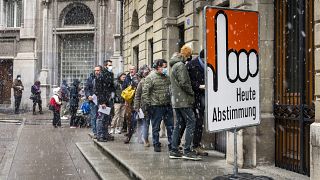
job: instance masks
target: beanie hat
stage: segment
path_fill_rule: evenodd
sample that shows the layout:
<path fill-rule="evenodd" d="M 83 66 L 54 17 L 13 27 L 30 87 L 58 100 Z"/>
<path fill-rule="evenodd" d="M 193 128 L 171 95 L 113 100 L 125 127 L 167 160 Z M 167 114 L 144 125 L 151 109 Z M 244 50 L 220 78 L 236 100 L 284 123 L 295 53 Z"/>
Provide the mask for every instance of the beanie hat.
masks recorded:
<path fill-rule="evenodd" d="M 192 55 L 192 51 L 191 47 L 185 44 L 186 45 L 183 45 L 180 51 L 181 55 L 187 58 L 191 56 Z"/>

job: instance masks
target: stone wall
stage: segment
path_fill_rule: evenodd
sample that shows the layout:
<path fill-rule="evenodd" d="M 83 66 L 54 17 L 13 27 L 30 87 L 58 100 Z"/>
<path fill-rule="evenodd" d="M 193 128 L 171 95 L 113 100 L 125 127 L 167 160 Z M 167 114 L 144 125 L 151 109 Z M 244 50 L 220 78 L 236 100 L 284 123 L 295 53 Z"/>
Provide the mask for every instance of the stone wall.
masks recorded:
<path fill-rule="evenodd" d="M 318 10 L 320 7 L 320 2 L 319 0 L 315 0 L 314 3 L 314 27 L 315 51 L 314 56 L 315 66 L 315 121 L 312 125 L 311 123 L 310 132 L 310 179 L 313 180 L 319 179 L 320 175 L 320 170 L 319 172 L 320 166 L 320 60 L 319 62 L 320 54 L 320 13 Z"/>

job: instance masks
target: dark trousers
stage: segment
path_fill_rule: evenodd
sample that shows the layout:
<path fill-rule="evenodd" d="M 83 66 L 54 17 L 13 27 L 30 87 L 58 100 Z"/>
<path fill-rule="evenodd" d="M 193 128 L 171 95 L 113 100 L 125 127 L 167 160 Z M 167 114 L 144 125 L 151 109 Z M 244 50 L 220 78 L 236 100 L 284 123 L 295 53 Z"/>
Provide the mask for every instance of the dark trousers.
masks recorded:
<path fill-rule="evenodd" d="M 195 148 L 199 147 L 202 139 L 203 126 L 204 116 L 204 109 L 200 108 L 193 108 L 194 113 L 196 118 L 196 122 L 195 127 L 193 141 L 193 148 Z M 181 124 L 180 135 L 180 141 L 184 133 L 186 126 L 187 125 L 183 123 Z M 180 142 L 179 143 L 180 145 Z"/>
<path fill-rule="evenodd" d="M 169 149 L 171 149 L 172 137 L 172 133 L 174 128 L 173 115 L 173 111 L 171 105 L 166 105 L 168 106 L 151 106 L 148 113 L 150 116 L 152 127 L 152 131 L 153 145 L 155 146 L 159 146 L 159 134 L 161 121 L 163 120 L 165 124 L 167 130 L 167 134 L 168 142 Z"/>
<path fill-rule="evenodd" d="M 76 115 L 78 107 L 74 106 L 70 106 L 70 110 L 69 108 L 71 116 L 70 121 L 70 126 L 77 126 L 77 124 L 76 120 L 77 122 Z"/>
<path fill-rule="evenodd" d="M 39 112 L 42 112 L 42 100 L 40 99 L 36 99 L 38 100 L 33 100 L 33 112 L 34 114 L 36 110 L 36 106 L 38 103 Z"/>
<path fill-rule="evenodd" d="M 60 111 L 58 111 L 54 110 L 53 113 L 53 126 L 61 126 Z"/>
<path fill-rule="evenodd" d="M 14 97 L 15 99 L 15 113 L 18 113 L 19 112 L 19 108 L 21 103 L 21 100 L 22 96 L 16 96 Z"/>
<path fill-rule="evenodd" d="M 173 133 L 172 148 L 172 150 L 177 152 L 178 151 L 178 147 L 181 140 L 181 125 L 183 124 L 186 130 L 185 139 L 184 153 L 189 153 L 191 150 L 191 144 L 193 140 L 195 128 L 195 118 L 194 113 L 191 107 L 189 108 L 176 108 L 175 111 L 177 120 L 176 123 Z"/>

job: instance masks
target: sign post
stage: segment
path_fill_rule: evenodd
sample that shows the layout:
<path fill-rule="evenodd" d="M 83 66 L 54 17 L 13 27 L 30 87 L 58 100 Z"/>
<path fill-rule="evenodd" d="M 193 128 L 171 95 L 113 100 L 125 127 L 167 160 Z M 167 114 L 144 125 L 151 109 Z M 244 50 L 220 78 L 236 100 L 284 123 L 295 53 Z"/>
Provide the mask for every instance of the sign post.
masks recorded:
<path fill-rule="evenodd" d="M 229 130 L 234 132 L 234 177 L 238 177 L 237 154 L 237 131 L 244 127 L 252 126 L 260 124 L 259 67 L 259 16 L 258 12 L 235 9 L 228 9 L 208 6 L 204 8 L 205 36 L 205 51 L 206 69 L 205 73 L 206 83 L 206 129 L 210 132 L 215 132 Z"/>

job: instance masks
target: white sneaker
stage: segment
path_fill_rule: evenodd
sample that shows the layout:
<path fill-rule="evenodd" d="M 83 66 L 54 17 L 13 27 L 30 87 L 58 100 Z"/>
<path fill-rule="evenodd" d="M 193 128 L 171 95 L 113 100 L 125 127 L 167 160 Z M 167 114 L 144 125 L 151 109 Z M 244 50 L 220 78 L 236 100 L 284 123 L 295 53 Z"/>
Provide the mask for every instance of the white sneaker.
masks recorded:
<path fill-rule="evenodd" d="M 60 120 L 67 120 L 69 118 L 65 116 L 64 116 L 60 118 L 62 119 Z"/>
<path fill-rule="evenodd" d="M 114 133 L 117 134 L 121 134 L 121 130 L 117 129 L 116 129 Z"/>
<path fill-rule="evenodd" d="M 111 127 L 110 134 L 115 134 L 115 130 L 116 129 L 112 128 Z"/>

